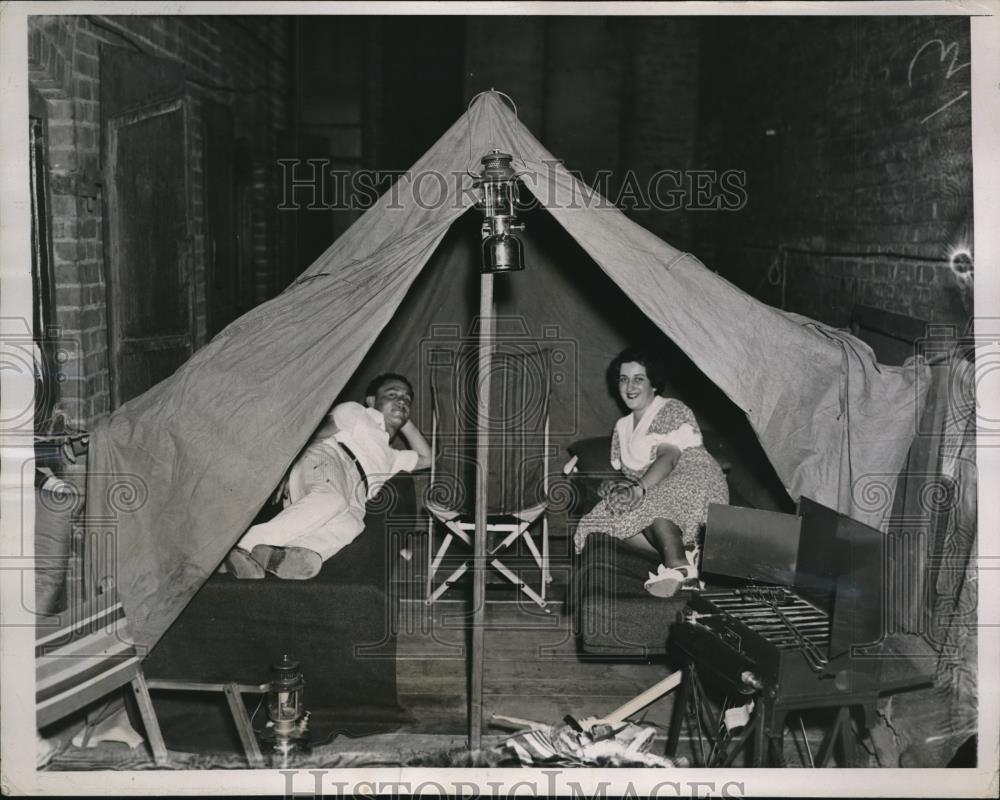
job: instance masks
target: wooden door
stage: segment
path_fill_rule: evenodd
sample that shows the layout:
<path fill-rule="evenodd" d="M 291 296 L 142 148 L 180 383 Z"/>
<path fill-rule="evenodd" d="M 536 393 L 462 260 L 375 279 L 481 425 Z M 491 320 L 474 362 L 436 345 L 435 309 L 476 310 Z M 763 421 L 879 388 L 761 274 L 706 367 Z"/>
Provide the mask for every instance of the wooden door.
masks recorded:
<path fill-rule="evenodd" d="M 204 142 L 205 209 L 207 270 L 206 298 L 207 332 L 209 338 L 213 337 L 237 316 L 239 284 L 236 227 L 236 210 L 234 201 L 235 179 L 235 155 L 232 112 L 226 105 L 207 101 L 204 106 L 205 125 Z"/>
<path fill-rule="evenodd" d="M 105 253 L 107 269 L 112 406 L 117 407 L 172 374 L 193 351 L 190 218 L 188 198 L 187 101 L 182 73 L 169 62 L 111 48 L 102 49 L 102 98 L 106 208 Z"/>

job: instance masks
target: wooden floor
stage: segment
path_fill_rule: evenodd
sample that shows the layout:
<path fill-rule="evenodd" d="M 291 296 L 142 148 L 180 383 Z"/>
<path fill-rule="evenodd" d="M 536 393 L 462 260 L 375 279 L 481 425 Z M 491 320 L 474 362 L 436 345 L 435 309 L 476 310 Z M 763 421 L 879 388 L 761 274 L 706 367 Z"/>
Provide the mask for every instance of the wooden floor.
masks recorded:
<path fill-rule="evenodd" d="M 661 664 L 611 662 L 587 660 L 579 655 L 569 616 L 563 601 L 549 603 L 549 614 L 528 603 L 488 599 L 485 614 L 483 697 L 484 731 L 489 730 L 491 715 L 498 714 L 550 724 L 560 723 L 567 714 L 579 719 L 607 714 L 668 674 Z M 466 605 L 462 600 L 439 602 L 429 609 L 420 601 L 404 601 L 402 614 L 412 626 L 400 631 L 397 654 L 397 680 L 400 702 L 418 718 L 418 729 L 439 732 L 466 731 L 468 703 Z M 669 700 L 649 706 L 646 720 L 666 725 L 669 719 Z"/>
<path fill-rule="evenodd" d="M 568 715 L 578 719 L 608 714 L 668 675 L 670 671 L 663 661 L 624 660 L 581 653 L 572 612 L 566 601 L 566 588 L 558 570 L 548 590 L 546 609 L 542 609 L 516 589 L 490 578 L 484 617 L 483 739 L 511 732 L 512 728 L 494 720 L 494 714 L 556 725 Z M 468 730 L 468 698 L 470 605 L 468 588 L 455 587 L 429 607 L 426 603 L 426 554 L 416 550 L 399 563 L 395 588 L 401 598 L 397 652 L 397 683 L 400 703 L 414 715 L 414 722 L 400 730 L 400 734 L 464 736 Z M 674 698 L 669 693 L 629 719 L 659 726 L 664 736 L 668 733 Z M 789 732 L 785 739 L 785 761 L 791 766 L 808 764 L 802 729 Z M 807 738 L 814 754 L 818 748 L 825 728 L 807 719 Z M 681 734 L 677 754 L 692 759 L 694 746 L 686 729 Z"/>
<path fill-rule="evenodd" d="M 491 570 L 484 619 L 483 733 L 494 733 L 509 729 L 490 724 L 492 715 L 497 714 L 558 725 L 567 714 L 579 719 L 607 714 L 669 673 L 664 665 L 588 658 L 579 652 L 571 613 L 566 602 L 565 570 L 554 570 L 554 582 L 547 587 L 546 607 L 542 609 Z M 417 717 L 414 730 L 444 733 L 467 732 L 470 619 L 469 589 L 456 586 L 429 607 L 425 602 L 427 560 L 419 545 L 400 562 L 394 587 L 401 599 L 397 656 L 397 679 L 400 702 Z M 668 726 L 670 698 L 648 707 L 645 720 Z M 438 577 L 449 574 L 445 568 Z"/>
<path fill-rule="evenodd" d="M 670 674 L 665 664 L 589 656 L 580 652 L 565 588 L 558 577 L 548 589 L 544 610 L 512 587 L 493 582 L 488 586 L 484 622 L 484 679 L 482 747 L 498 744 L 513 728 L 493 720 L 495 714 L 558 726 L 567 715 L 580 719 L 604 716 Z M 331 758 L 356 756 L 369 758 L 369 763 L 404 763 L 414 754 L 449 751 L 467 746 L 470 617 L 467 588 L 455 587 L 429 607 L 426 602 L 426 554 L 417 550 L 401 556 L 392 589 L 399 597 L 397 680 L 399 700 L 414 718 L 394 733 L 356 738 L 339 738 L 321 748 L 322 754 Z M 97 750 L 67 749 L 50 766 L 55 769 L 101 768 L 123 758 L 119 745 L 103 745 Z M 674 696 L 668 694 L 629 719 L 658 726 L 666 739 Z M 791 766 L 805 765 L 804 739 L 795 732 L 786 737 L 786 762 Z M 692 759 L 695 743 L 682 733 L 677 755 Z M 815 753 L 824 730 L 807 722 L 809 744 Z M 146 757 L 137 751 L 125 755 L 132 768 Z M 208 768 L 195 755 L 188 768 Z M 663 753 L 659 742 L 654 753 Z"/>

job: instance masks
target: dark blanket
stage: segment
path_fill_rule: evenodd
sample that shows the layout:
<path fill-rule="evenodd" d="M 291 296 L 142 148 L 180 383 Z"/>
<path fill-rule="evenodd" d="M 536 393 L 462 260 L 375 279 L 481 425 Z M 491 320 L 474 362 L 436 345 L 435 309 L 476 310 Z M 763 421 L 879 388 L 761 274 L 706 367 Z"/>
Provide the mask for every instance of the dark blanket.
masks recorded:
<path fill-rule="evenodd" d="M 686 602 L 682 594 L 668 600 L 649 595 L 643 585 L 651 571 L 656 570 L 660 560 L 652 553 L 639 552 L 617 539 L 600 534 L 591 534 L 575 565 L 572 595 L 575 619 L 581 648 L 585 653 L 610 657 L 641 658 L 665 654 L 669 628 Z M 621 476 L 609 463 L 610 437 L 595 437 L 577 442 L 568 451 L 578 458 L 577 471 L 572 478 L 574 504 L 569 515 L 577 519 L 595 506 L 599 499 L 597 489 L 603 479 Z M 712 448 L 713 454 L 722 464 L 727 464 L 720 455 L 721 446 Z"/>
<path fill-rule="evenodd" d="M 687 602 L 682 593 L 670 600 L 650 596 L 643 586 L 649 572 L 656 569 L 659 560 L 654 556 L 635 552 L 619 540 L 600 534 L 591 534 L 578 562 L 574 577 L 574 600 L 581 647 L 587 654 L 625 657 L 645 657 L 664 654 L 670 627 Z"/>
<path fill-rule="evenodd" d="M 261 683 L 269 679 L 269 665 L 286 653 L 299 661 L 306 682 L 305 705 L 310 712 L 314 741 L 323 741 L 339 731 L 354 735 L 390 730 L 407 718 L 397 701 L 395 656 L 398 595 L 391 590 L 392 567 L 404 533 L 413 528 L 415 502 L 412 479 L 398 476 L 369 506 L 364 533 L 327 562 L 317 577 L 307 581 L 284 581 L 269 576 L 263 580 L 238 580 L 229 575 L 212 575 L 144 662 L 147 676 L 191 680 Z M 154 701 L 169 748 L 192 752 L 239 750 L 239 743 L 223 697 L 155 691 Z M 267 720 L 263 706 L 252 721 L 259 730 Z M 246 696 L 248 710 L 253 713 L 259 697 Z"/>

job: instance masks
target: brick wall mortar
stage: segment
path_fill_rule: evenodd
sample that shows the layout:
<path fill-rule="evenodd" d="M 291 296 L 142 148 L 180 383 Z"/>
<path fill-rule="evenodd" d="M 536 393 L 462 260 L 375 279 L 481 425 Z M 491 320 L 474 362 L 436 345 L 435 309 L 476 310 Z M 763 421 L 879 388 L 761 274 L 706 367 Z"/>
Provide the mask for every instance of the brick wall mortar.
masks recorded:
<path fill-rule="evenodd" d="M 466 97 L 493 87 L 509 93 L 517 104 L 520 119 L 565 166 L 591 183 L 599 171 L 610 172 L 610 180 L 602 182 L 614 200 L 625 183 L 627 171 L 633 173 L 641 192 L 647 194 L 651 176 L 660 169 L 685 169 L 691 166 L 696 119 L 699 48 L 697 20 L 681 18 L 537 18 L 515 17 L 471 17 L 466 23 Z M 637 222 L 680 248 L 689 246 L 690 226 L 685 211 L 653 210 L 625 210 Z"/>
<path fill-rule="evenodd" d="M 787 264 L 786 307 L 832 324 L 845 325 L 856 303 L 937 322 L 963 323 L 971 313 L 971 291 L 949 266 L 949 257 L 972 240 L 970 110 L 967 99 L 933 114 L 968 87 L 969 33 L 968 20 L 959 16 L 849 19 L 717 20 L 704 23 L 699 153 L 702 163 L 746 170 L 749 204 L 739 213 L 712 214 L 698 220 L 696 252 L 736 284 L 756 287 L 761 283 L 749 254 L 756 247 L 776 253 L 779 247 L 812 251 Z M 843 253 L 870 266 L 855 279 L 832 254 Z M 942 61 L 936 40 L 955 45 L 956 67 L 949 77 L 950 57 Z M 757 296 L 778 305 L 779 293 L 765 281 Z"/>

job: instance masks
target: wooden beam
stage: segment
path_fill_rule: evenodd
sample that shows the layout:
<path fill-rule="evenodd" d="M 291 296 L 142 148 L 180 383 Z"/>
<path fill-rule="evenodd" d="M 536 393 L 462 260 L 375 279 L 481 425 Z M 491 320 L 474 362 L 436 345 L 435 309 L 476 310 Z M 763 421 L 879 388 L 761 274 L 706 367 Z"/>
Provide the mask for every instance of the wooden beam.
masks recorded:
<path fill-rule="evenodd" d="M 475 528 L 473 568 L 473 609 L 472 620 L 469 732 L 469 749 L 480 750 L 482 733 L 484 649 L 485 587 L 488 488 L 489 480 L 489 419 L 491 363 L 494 321 L 493 308 L 493 274 L 482 274 L 481 278 L 480 295 L 477 400 L 477 454 Z"/>

